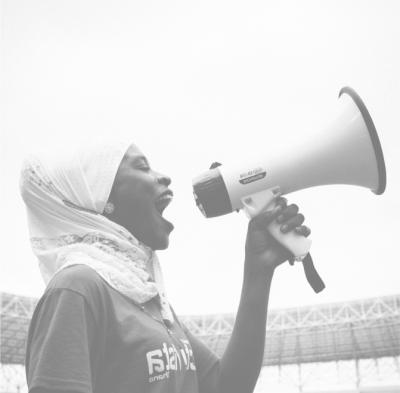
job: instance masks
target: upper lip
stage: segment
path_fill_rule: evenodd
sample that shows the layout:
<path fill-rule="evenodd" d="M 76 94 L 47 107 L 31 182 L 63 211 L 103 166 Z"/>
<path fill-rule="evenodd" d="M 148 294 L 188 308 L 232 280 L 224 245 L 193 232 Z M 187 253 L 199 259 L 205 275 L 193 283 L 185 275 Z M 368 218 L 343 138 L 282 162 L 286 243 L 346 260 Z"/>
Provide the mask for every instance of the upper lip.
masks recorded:
<path fill-rule="evenodd" d="M 159 194 L 155 201 L 155 205 L 160 214 L 162 214 L 165 209 L 169 204 L 171 201 L 173 196 L 173 192 L 169 189 L 168 189 Z M 164 200 L 161 199 L 166 196 L 170 196 L 170 199 Z"/>
<path fill-rule="evenodd" d="M 173 193 L 172 190 L 168 189 L 166 190 L 159 195 L 158 196 L 156 199 L 158 200 L 159 199 L 164 196 L 169 195 L 172 197 L 173 197 Z"/>

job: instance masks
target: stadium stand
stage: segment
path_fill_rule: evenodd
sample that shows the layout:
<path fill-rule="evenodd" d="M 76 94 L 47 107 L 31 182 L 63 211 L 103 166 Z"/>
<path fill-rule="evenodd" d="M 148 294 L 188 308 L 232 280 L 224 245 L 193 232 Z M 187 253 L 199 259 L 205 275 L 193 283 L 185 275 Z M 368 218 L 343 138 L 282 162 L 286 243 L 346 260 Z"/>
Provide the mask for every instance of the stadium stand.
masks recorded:
<path fill-rule="evenodd" d="M 284 391 L 303 392 L 307 391 L 331 393 L 335 392 L 348 393 L 352 392 L 389 393 L 400 392 L 400 295 L 394 295 L 346 302 L 287 309 L 271 310 L 268 317 L 264 364 L 256 391 L 267 391 L 273 388 L 275 392 Z M 32 298 L 0 292 L 0 393 L 26 392 L 24 371 L 23 367 L 27 332 L 29 322 L 37 301 Z M 223 352 L 234 324 L 234 314 L 220 314 L 218 315 L 206 315 L 180 316 L 187 327 L 220 356 Z"/>

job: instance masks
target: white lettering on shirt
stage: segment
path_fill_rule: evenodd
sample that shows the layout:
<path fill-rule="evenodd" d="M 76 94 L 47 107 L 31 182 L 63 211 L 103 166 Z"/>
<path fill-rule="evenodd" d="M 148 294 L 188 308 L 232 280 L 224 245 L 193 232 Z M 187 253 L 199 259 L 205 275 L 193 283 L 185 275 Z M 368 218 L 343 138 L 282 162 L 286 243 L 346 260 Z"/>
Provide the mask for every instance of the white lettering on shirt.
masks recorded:
<path fill-rule="evenodd" d="M 170 371 L 174 371 L 174 372 L 182 370 L 182 366 L 187 370 L 196 370 L 192 350 L 189 341 L 180 339 L 184 347 L 179 352 L 174 345 L 163 342 L 161 348 L 150 351 L 146 353 L 149 376 L 149 382 L 159 381 L 170 377 Z"/>
<path fill-rule="evenodd" d="M 151 375 L 155 372 L 163 372 L 165 367 L 164 365 L 164 361 L 162 357 L 162 351 L 159 349 L 148 352 L 146 354 L 149 373 L 149 375 Z"/>

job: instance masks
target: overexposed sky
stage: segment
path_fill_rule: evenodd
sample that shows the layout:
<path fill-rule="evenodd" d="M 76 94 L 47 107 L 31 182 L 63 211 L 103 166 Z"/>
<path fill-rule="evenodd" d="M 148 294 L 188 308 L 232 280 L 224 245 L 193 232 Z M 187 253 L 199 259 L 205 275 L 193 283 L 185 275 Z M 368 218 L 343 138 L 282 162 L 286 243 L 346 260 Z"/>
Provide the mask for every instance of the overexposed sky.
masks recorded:
<path fill-rule="evenodd" d="M 193 204 L 191 179 L 208 168 L 214 160 L 227 164 L 248 161 L 283 149 L 329 122 L 340 88 L 346 85 L 352 86 L 364 100 L 375 122 L 385 155 L 388 178 L 387 192 L 380 197 L 363 188 L 348 186 L 325 186 L 301 191 L 288 196 L 290 202 L 298 203 L 312 231 L 312 256 L 328 288 L 316 296 L 308 285 L 300 266 L 283 265 L 276 271 L 271 294 L 271 307 L 282 307 L 345 300 L 400 292 L 399 228 L 400 166 L 399 128 L 400 88 L 400 3 L 396 1 L 240 1 L 224 0 L 182 1 L 26 0 L 1 0 L 2 113 L 0 170 L 2 219 L 0 242 L 2 252 L 0 290 L 39 297 L 44 287 L 29 243 L 24 206 L 18 192 L 19 169 L 22 157 L 33 146 L 51 146 L 53 140 L 104 135 L 129 136 L 147 155 L 153 168 L 171 175 L 175 198 L 164 214 L 175 224 L 168 250 L 159 253 L 170 299 L 178 313 L 192 314 L 236 311 L 240 294 L 247 218 L 237 213 L 206 220 Z"/>

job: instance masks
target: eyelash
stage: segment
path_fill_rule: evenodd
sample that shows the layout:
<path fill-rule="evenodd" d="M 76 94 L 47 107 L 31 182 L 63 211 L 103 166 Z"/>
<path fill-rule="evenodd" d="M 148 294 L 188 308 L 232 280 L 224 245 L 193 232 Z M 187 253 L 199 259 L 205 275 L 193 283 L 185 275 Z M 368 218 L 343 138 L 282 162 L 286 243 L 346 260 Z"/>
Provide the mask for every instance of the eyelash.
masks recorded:
<path fill-rule="evenodd" d="M 146 172 L 150 170 L 150 167 L 148 166 L 142 166 L 138 168 L 138 169 L 142 171 L 146 171 Z"/>

